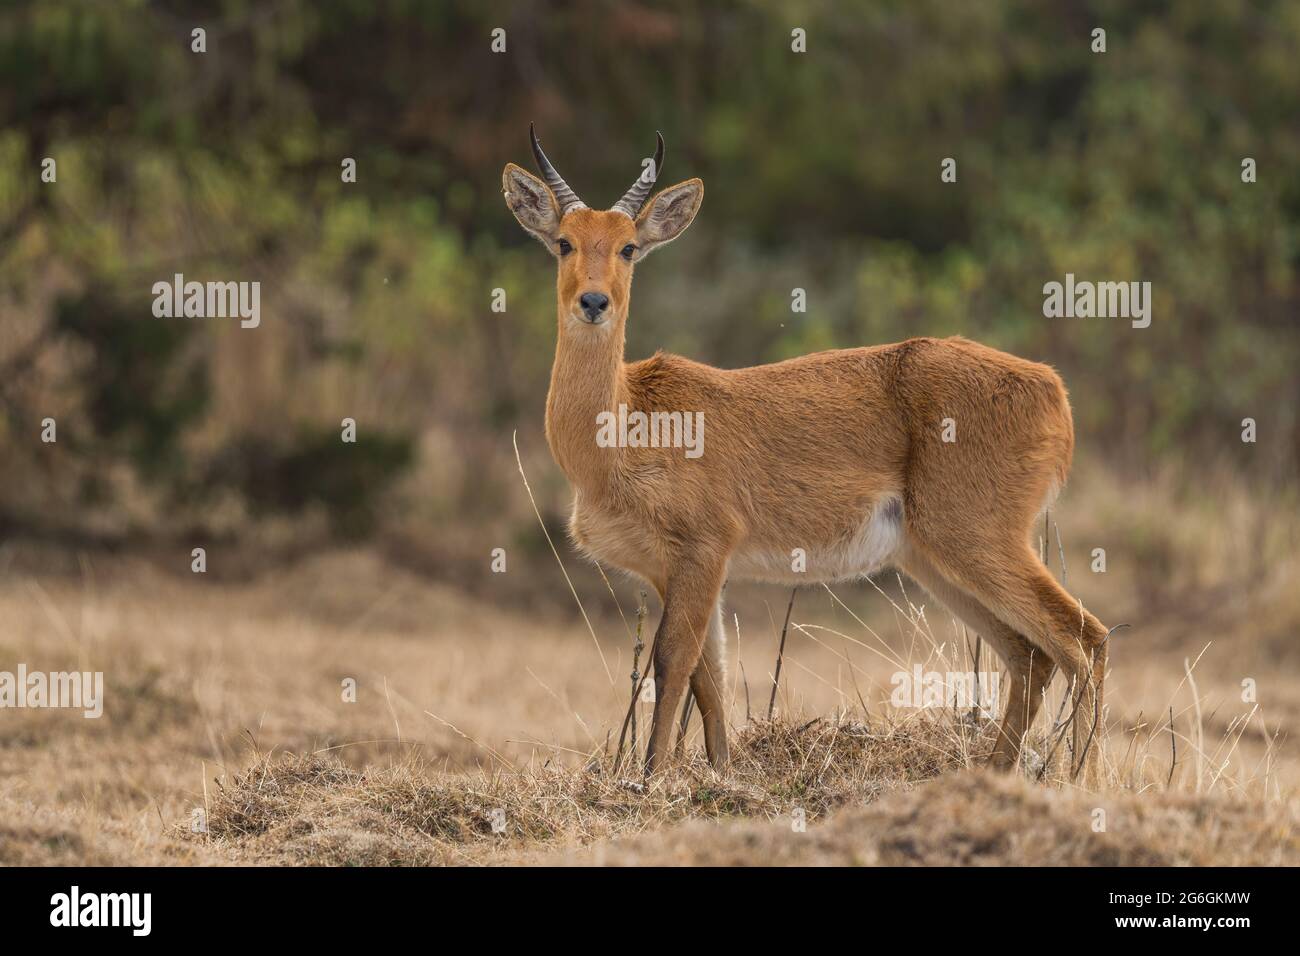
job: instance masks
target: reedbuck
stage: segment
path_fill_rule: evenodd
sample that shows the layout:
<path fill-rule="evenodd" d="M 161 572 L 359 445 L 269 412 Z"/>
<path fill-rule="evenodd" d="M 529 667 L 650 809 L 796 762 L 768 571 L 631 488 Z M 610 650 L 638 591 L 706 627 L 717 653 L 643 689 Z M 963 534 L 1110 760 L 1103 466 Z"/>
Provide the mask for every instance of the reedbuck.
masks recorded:
<path fill-rule="evenodd" d="M 544 426 L 550 449 L 575 490 L 570 535 L 586 553 L 650 581 L 664 604 L 653 653 L 656 694 L 646 773 L 660 769 L 688 682 L 700 707 L 708 759 L 720 770 L 728 759 L 723 695 L 724 639 L 720 593 L 727 577 L 798 584 L 861 577 L 891 564 L 907 572 L 1001 653 L 1012 686 L 990 763 L 1013 767 L 1056 666 L 1074 687 L 1074 754 L 1094 780 L 1108 631 L 1053 579 L 1028 543 L 1032 524 L 1066 479 L 1073 451 L 1072 415 L 1063 383 L 1053 369 L 959 338 L 916 338 L 890 345 L 822 352 L 767 365 L 729 371 L 661 352 L 638 362 L 623 361 L 633 268 L 648 254 L 682 234 L 700 210 L 704 183 L 692 178 L 648 197 L 662 161 L 662 137 L 653 162 L 609 211 L 588 208 L 558 174 L 529 128 L 541 179 L 510 163 L 502 174 L 506 203 L 524 229 L 544 244 L 558 260 L 558 336 Z M 702 415 L 708 438 L 697 458 L 670 447 L 629 447 L 598 440 L 604 422 L 637 411 Z M 792 550 L 805 551 L 806 572 L 792 571 Z"/>

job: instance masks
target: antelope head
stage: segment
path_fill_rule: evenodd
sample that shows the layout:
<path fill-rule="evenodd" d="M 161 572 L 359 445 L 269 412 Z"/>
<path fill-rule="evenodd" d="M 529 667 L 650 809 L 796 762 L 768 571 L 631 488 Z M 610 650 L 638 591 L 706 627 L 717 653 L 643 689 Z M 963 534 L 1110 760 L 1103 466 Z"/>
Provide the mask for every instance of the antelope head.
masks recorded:
<path fill-rule="evenodd" d="M 627 319 L 633 265 L 656 248 L 677 238 L 692 222 L 703 200 L 703 183 L 698 177 L 664 189 L 646 202 L 661 168 L 664 148 L 662 136 L 658 136 L 655 156 L 621 199 L 608 210 L 593 210 L 580 200 L 548 160 L 530 124 L 530 138 L 541 179 L 512 163 L 505 166 L 502 185 L 507 204 L 523 228 L 549 248 L 558 262 L 557 294 L 560 318 L 579 327 L 622 323 Z"/>

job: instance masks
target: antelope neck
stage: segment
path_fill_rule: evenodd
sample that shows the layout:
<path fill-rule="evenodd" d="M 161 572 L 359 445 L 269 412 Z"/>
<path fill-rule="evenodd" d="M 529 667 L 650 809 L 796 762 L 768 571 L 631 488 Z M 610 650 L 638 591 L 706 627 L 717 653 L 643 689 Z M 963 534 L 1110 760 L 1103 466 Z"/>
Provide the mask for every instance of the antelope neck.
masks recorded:
<path fill-rule="evenodd" d="M 624 318 L 609 318 L 609 328 L 576 326 L 563 311 L 559 314 L 557 344 L 546 408 L 546 434 L 553 456 L 571 482 L 578 488 L 595 493 L 604 489 L 620 454 L 620 449 L 597 447 L 597 415 L 603 412 L 617 412 L 618 403 L 629 401 L 624 362 Z"/>

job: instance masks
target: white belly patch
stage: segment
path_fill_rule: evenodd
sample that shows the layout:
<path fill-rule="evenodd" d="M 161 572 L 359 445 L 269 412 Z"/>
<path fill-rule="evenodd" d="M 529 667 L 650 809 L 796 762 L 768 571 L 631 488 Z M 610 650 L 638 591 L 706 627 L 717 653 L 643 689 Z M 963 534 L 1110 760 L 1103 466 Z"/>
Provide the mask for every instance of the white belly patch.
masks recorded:
<path fill-rule="evenodd" d="M 792 542 L 786 551 L 772 548 L 744 549 L 733 555 L 728 574 L 738 579 L 790 583 L 829 582 L 864 577 L 889 564 L 901 547 L 903 539 L 903 515 L 901 499 L 892 495 L 880 500 L 867 518 L 854 533 L 837 542 L 825 544 Z"/>

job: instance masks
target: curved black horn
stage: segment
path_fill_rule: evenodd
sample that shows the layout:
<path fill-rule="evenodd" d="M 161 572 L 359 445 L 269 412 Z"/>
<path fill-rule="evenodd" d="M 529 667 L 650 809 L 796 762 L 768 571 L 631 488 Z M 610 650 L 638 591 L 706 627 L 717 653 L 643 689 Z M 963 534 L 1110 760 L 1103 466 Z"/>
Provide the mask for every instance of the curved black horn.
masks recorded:
<path fill-rule="evenodd" d="M 631 218 L 636 219 L 646 201 L 660 173 L 664 152 L 664 142 L 661 134 L 657 132 L 657 146 L 652 165 L 643 171 L 626 193 L 611 209 L 623 212 Z"/>
<path fill-rule="evenodd" d="M 587 208 L 559 174 L 547 158 L 535 134 L 534 126 L 530 122 L 530 137 L 533 152 L 540 171 L 559 204 L 561 217 L 571 209 Z"/>

